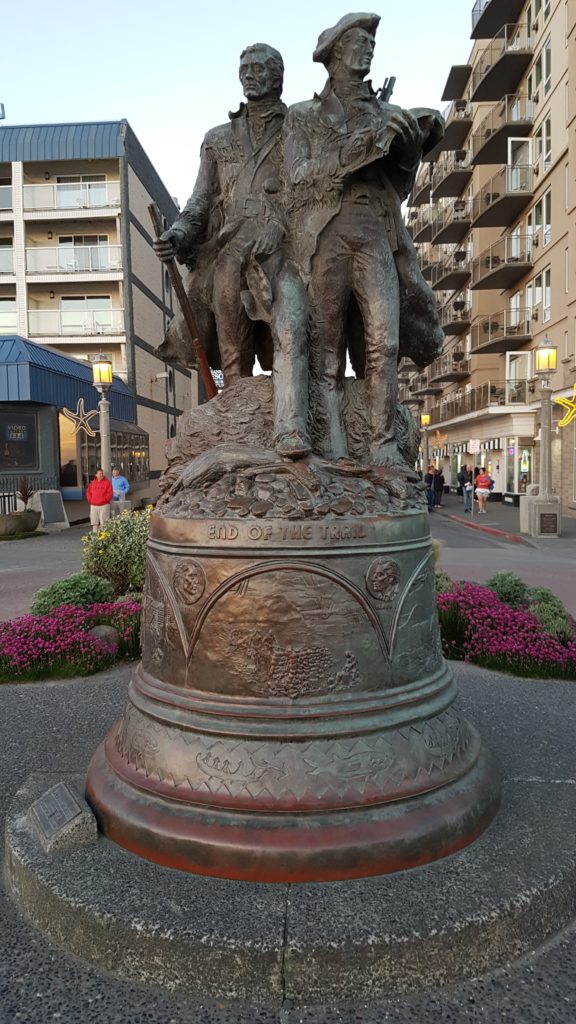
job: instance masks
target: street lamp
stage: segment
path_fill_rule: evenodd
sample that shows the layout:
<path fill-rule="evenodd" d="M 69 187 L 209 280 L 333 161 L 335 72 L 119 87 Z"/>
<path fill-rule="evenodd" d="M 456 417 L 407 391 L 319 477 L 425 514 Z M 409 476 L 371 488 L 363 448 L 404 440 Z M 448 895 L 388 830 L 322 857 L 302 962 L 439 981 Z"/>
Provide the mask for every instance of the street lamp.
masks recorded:
<path fill-rule="evenodd" d="M 540 477 L 538 487 L 527 487 L 527 494 L 520 499 L 520 527 L 522 532 L 526 532 L 536 537 L 560 537 L 561 516 L 560 498 L 552 492 L 551 470 L 552 460 L 551 446 L 552 440 L 552 423 L 550 374 L 556 371 L 557 349 L 547 338 L 534 351 L 535 374 L 541 379 L 541 419 L 540 442 Z"/>
<path fill-rule="evenodd" d="M 551 453 L 552 433 L 551 428 L 552 424 L 550 374 L 556 370 L 557 362 L 557 348 L 547 338 L 535 349 L 535 373 L 541 380 L 541 456 L 539 498 L 544 501 L 548 501 L 552 498 L 551 475 L 552 458 Z"/>
<path fill-rule="evenodd" d="M 424 466 L 426 470 L 428 470 L 429 458 L 428 427 L 430 423 L 430 414 L 426 413 L 421 413 L 420 418 L 421 427 L 424 432 Z"/>
<path fill-rule="evenodd" d="M 106 477 L 111 478 L 111 454 L 110 431 L 110 405 L 108 399 L 108 394 L 113 382 L 112 361 L 103 355 L 99 355 L 92 365 L 93 379 L 94 386 L 101 396 L 98 406 L 99 412 L 99 421 L 101 448 L 101 460 L 102 468 Z"/>

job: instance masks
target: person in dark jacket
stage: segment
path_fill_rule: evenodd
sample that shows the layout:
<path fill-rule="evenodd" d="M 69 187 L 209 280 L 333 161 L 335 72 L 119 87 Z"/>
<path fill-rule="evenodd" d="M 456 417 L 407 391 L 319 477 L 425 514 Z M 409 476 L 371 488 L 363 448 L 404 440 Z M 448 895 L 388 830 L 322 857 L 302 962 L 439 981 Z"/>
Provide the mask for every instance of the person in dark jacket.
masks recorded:
<path fill-rule="evenodd" d="M 101 467 L 98 467 L 94 478 L 87 487 L 86 494 L 86 498 L 90 506 L 90 520 L 93 532 L 97 533 L 101 527 L 103 527 L 110 517 L 110 503 L 113 497 L 113 490 L 111 482 L 105 475 Z"/>
<path fill-rule="evenodd" d="M 473 490 L 472 477 L 472 467 L 469 465 L 463 465 L 457 477 L 458 483 L 462 490 L 463 500 L 463 509 L 465 513 L 472 511 Z"/>
<path fill-rule="evenodd" d="M 430 465 L 424 477 L 424 481 L 427 501 L 428 503 L 428 508 L 431 509 L 434 505 L 434 484 L 435 466 Z"/>
<path fill-rule="evenodd" d="M 434 507 L 441 507 L 442 503 L 442 497 L 444 492 L 445 480 L 441 467 L 435 470 L 433 482 L 434 501 L 433 502 Z"/>

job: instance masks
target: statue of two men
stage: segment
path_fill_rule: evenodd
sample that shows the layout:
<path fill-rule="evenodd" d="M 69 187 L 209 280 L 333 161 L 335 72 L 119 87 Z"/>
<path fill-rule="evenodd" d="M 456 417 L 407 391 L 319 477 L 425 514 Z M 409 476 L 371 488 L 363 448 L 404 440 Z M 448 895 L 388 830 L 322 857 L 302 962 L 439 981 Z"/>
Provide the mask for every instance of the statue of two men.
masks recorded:
<path fill-rule="evenodd" d="M 401 355 L 411 356 L 418 365 L 428 365 L 440 352 L 443 339 L 434 296 L 420 273 L 416 252 L 402 220 L 400 205 L 411 189 L 423 151 L 439 141 L 441 117 L 431 110 L 406 111 L 379 98 L 365 78 L 371 67 L 379 15 L 350 13 L 320 36 L 313 58 L 326 66 L 329 78 L 321 94 L 287 110 L 281 101 L 283 66 L 280 53 L 263 43 L 249 47 L 241 54 L 240 75 L 246 101 L 228 124 L 210 131 L 203 141 L 200 170 L 193 193 L 179 217 L 155 246 L 160 258 L 176 257 L 191 269 L 188 287 L 193 306 L 201 305 L 214 322 L 225 386 L 251 374 L 255 359 L 273 371 L 275 446 L 279 454 L 298 459 L 309 452 L 308 415 L 308 378 L 315 380 L 315 410 L 325 433 L 324 456 L 336 461 L 349 453 L 342 411 L 347 352 L 357 376 L 365 378 L 371 443 L 370 462 L 377 465 L 401 464 L 394 433 L 397 393 L 397 363 Z"/>

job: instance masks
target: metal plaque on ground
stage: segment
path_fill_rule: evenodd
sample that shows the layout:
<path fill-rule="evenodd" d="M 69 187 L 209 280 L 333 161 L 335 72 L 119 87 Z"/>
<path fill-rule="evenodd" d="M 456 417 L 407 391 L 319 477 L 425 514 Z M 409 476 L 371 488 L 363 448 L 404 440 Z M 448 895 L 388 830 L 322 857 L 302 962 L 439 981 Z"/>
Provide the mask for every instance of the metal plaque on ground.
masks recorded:
<path fill-rule="evenodd" d="M 62 497 L 60 491 L 54 490 L 52 491 L 42 491 L 38 492 L 40 507 L 42 518 L 42 528 L 55 530 L 68 528 L 69 524 Z"/>

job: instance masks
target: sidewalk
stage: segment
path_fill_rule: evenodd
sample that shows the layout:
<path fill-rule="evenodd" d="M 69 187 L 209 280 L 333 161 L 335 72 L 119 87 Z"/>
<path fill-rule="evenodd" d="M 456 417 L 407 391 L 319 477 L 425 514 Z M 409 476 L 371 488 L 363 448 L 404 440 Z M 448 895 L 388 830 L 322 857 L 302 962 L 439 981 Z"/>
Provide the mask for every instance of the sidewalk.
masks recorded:
<path fill-rule="evenodd" d="M 486 515 L 479 517 L 477 513 L 477 505 L 475 501 L 473 514 L 463 513 L 463 499 L 455 494 L 445 494 L 442 499 L 442 506 L 432 511 L 433 516 L 441 515 L 469 527 L 496 536 L 500 536 L 512 542 L 517 542 L 539 547 L 557 546 L 559 542 L 576 546 L 576 518 L 562 516 L 561 538 L 533 538 L 520 533 L 519 524 L 519 508 L 497 501 L 488 500 Z"/>

